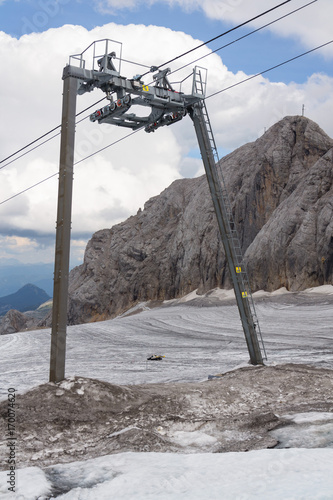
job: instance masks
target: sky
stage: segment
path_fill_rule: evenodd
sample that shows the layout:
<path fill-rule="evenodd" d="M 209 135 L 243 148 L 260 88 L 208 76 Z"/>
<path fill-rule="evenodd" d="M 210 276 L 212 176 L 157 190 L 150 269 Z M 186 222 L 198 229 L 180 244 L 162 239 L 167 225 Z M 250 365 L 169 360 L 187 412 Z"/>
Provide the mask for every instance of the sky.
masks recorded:
<path fill-rule="evenodd" d="M 3 77 L 0 83 L 1 104 L 0 135 L 0 261 L 14 258 L 24 263 L 53 262 L 57 198 L 57 174 L 59 167 L 59 129 L 16 155 L 6 158 L 60 124 L 62 100 L 62 71 L 71 55 L 80 53 L 94 41 L 106 38 L 114 40 L 114 49 L 118 55 L 121 46 L 123 60 L 120 73 L 128 78 L 144 73 L 153 65 L 159 65 L 237 26 L 282 3 L 278 0 L 201 0 L 36 0 L 0 0 L 0 61 Z M 333 5 L 329 0 L 318 0 L 305 7 L 307 0 L 290 0 L 287 4 L 169 64 L 173 73 L 182 66 L 189 64 L 169 79 L 174 82 L 190 74 L 195 63 L 208 69 L 206 103 L 220 156 L 260 137 L 266 129 L 287 115 L 303 114 L 315 121 L 332 137 L 333 133 L 332 115 L 333 109 L 333 43 L 280 67 L 237 86 L 232 85 L 333 40 L 331 24 Z M 186 116 L 182 121 L 151 134 L 140 131 L 127 138 L 129 130 L 90 122 L 88 118 L 77 124 L 74 175 L 71 257 L 71 266 L 81 263 L 87 241 L 96 230 L 111 227 L 137 212 L 150 197 L 157 195 L 177 179 L 202 175 L 203 168 L 191 120 Z M 77 112 L 81 111 L 105 97 L 100 90 L 77 97 Z M 78 117 L 83 119 L 100 106 L 96 106 Z M 144 78 L 146 85 L 153 79 L 148 73 Z M 255 33 L 249 33 L 273 22 Z M 107 146 L 101 153 L 89 156 Z M 301 9 L 291 15 L 284 17 L 296 9 Z"/>

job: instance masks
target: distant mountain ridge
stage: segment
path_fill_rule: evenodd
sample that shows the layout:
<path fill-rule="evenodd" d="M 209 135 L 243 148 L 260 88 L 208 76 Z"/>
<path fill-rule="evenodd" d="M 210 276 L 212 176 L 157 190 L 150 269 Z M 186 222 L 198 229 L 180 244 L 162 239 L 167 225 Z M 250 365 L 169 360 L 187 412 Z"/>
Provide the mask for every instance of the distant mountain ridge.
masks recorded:
<path fill-rule="evenodd" d="M 221 160 L 219 166 L 223 173 L 248 270 L 252 291 L 263 289 L 269 291 L 284 287 L 293 292 L 325 284 L 332 284 L 333 276 L 333 141 L 316 123 L 303 116 L 289 116 L 277 123 L 255 142 L 244 145 Z M 177 298 L 197 289 L 200 294 L 216 287 L 231 288 L 229 273 L 205 176 L 198 178 L 177 180 L 158 196 L 151 198 L 137 214 L 110 229 L 103 229 L 94 234 L 86 248 L 83 264 L 70 272 L 69 322 L 73 324 L 106 319 L 120 314 L 139 302 Z"/>
<path fill-rule="evenodd" d="M 14 309 L 18 311 L 23 312 L 33 310 L 40 306 L 43 303 L 50 299 L 50 296 L 42 289 L 32 284 L 27 284 L 16 292 L 12 294 L 0 298 L 0 315 L 5 315 L 9 310 Z"/>
<path fill-rule="evenodd" d="M 46 291 L 51 297 L 53 293 L 53 279 L 54 263 L 47 263 L 25 264 L 15 259 L 0 259 L 0 298 L 14 293 L 28 283 L 30 283 Z"/>

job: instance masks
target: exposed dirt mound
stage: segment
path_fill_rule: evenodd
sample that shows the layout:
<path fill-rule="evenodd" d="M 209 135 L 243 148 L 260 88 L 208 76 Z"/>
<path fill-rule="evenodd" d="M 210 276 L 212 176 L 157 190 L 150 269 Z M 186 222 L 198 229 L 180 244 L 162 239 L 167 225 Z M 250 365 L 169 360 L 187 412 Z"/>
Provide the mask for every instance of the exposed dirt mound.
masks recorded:
<path fill-rule="evenodd" d="M 67 379 L 58 384 L 46 383 L 18 397 L 17 428 L 20 468 L 33 465 L 44 466 L 95 457 L 116 452 L 132 451 L 215 452 L 240 451 L 273 447 L 278 443 L 267 431 L 285 423 L 279 415 L 312 411 L 333 412 L 333 371 L 304 365 L 286 364 L 287 365 L 242 368 L 205 382 L 195 383 L 153 384 L 135 386 L 118 386 L 92 379 L 80 378 Z M 0 403 L 0 420 L 5 424 L 7 415 L 7 401 Z M 0 456 L 7 457 L 6 440 L 0 443 Z"/>

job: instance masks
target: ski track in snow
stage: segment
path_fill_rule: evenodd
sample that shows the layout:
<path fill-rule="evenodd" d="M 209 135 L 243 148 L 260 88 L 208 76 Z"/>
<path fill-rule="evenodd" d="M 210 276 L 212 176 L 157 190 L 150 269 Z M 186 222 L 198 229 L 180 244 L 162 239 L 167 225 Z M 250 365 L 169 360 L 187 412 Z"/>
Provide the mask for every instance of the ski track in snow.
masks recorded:
<path fill-rule="evenodd" d="M 107 381 L 116 384 L 140 384 L 145 383 L 207 380 L 209 374 L 223 373 L 241 366 L 247 365 L 249 357 L 236 305 L 232 304 L 204 307 L 184 303 L 144 311 L 139 314 L 98 323 L 70 326 L 67 330 L 66 376 L 83 376 Z M 305 363 L 324 368 L 333 368 L 333 297 L 321 295 L 320 300 L 315 296 L 300 294 L 298 301 L 290 301 L 290 295 L 286 294 L 271 301 L 261 300 L 256 307 L 268 357 L 267 365 L 284 362 Z M 2 380 L 0 398 L 6 397 L 8 387 L 13 387 L 21 393 L 37 385 L 49 381 L 50 329 L 22 333 L 0 336 L 0 349 Z M 161 354 L 166 356 L 161 362 L 148 362 L 147 357 L 152 354 Z M 313 303 L 313 297 L 318 299 Z"/>
<path fill-rule="evenodd" d="M 0 498 L 4 500 L 47 500 L 53 498 L 68 500 L 153 499 L 166 500 L 282 500 L 333 500 L 333 478 L 331 471 L 333 456 L 333 413 L 308 412 L 303 414 L 281 415 L 293 425 L 278 428 L 271 432 L 285 449 L 261 450 L 233 453 L 205 453 L 187 454 L 192 444 L 204 450 L 206 444 L 212 445 L 213 436 L 195 428 L 175 426 L 171 433 L 174 441 L 183 446 L 185 453 L 119 453 L 72 463 L 53 465 L 45 468 L 31 467 L 17 470 L 17 489 L 15 494 L 8 493 L 6 472 L 0 472 Z M 146 306 L 142 313 L 99 323 L 71 326 L 67 331 L 66 377 L 90 377 L 120 385 L 165 382 L 196 382 L 206 380 L 209 374 L 223 373 L 248 364 L 248 354 L 236 305 L 229 302 L 218 305 L 182 301 L 150 310 Z M 258 300 L 256 307 L 268 357 L 267 364 L 298 363 L 333 369 L 333 296 L 315 293 L 279 295 Z M 1 378 L 0 399 L 6 399 L 8 387 L 13 387 L 20 393 L 48 381 L 50 348 L 50 329 L 0 336 Z M 110 435 L 115 439 L 133 431 L 137 427 L 124 425 L 122 429 Z M 146 358 L 153 353 L 166 356 L 161 362 L 147 362 Z M 62 388 L 70 389 L 74 382 L 70 379 L 62 382 Z M 198 396 L 198 410 L 201 403 Z M 156 430 L 163 434 L 163 428 Z"/>

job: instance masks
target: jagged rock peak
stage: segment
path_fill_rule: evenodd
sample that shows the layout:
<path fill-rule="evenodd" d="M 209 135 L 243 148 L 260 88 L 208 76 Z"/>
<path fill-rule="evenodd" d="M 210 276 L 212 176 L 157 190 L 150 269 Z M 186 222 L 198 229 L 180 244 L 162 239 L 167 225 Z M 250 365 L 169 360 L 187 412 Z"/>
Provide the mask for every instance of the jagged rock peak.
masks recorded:
<path fill-rule="evenodd" d="M 332 282 L 333 228 L 332 148 L 333 142 L 317 124 L 303 116 L 285 117 L 254 142 L 244 145 L 221 160 L 220 165 L 228 190 L 234 216 L 247 262 L 253 291 L 259 288 L 271 290 L 284 286 L 294 291 Z M 231 288 L 223 249 L 220 242 L 212 204 L 205 176 L 199 178 L 177 180 L 159 195 L 150 199 L 136 215 L 113 227 L 96 232 L 87 245 L 83 264 L 72 271 L 70 277 L 69 321 L 73 323 L 103 319 L 117 315 L 140 301 L 169 299 L 182 296 L 197 288 L 203 292 L 218 286 Z"/>

